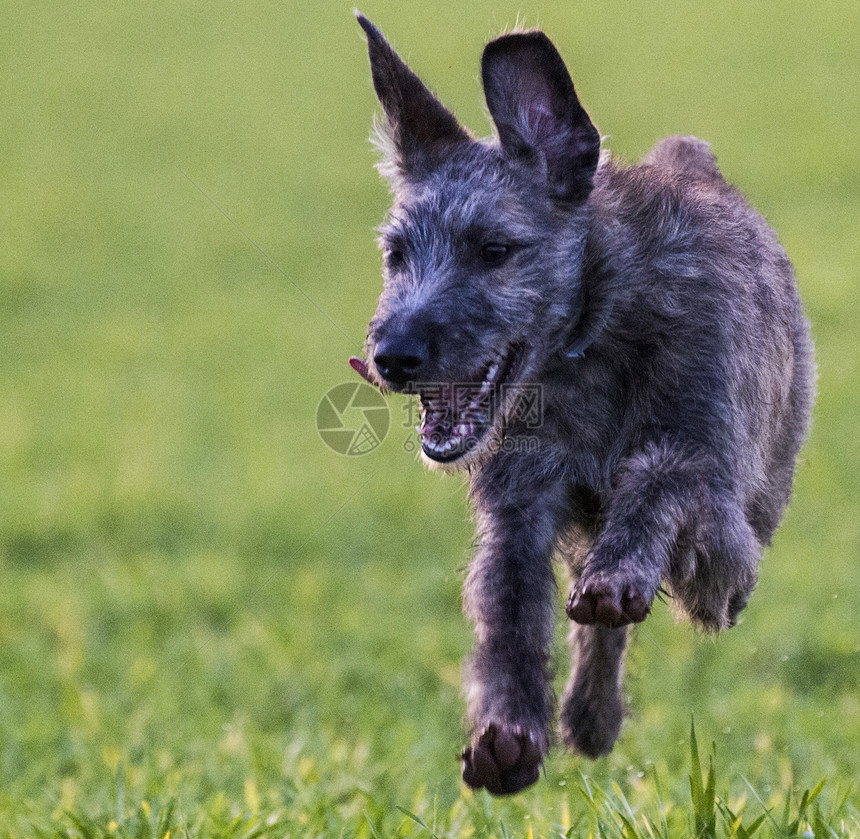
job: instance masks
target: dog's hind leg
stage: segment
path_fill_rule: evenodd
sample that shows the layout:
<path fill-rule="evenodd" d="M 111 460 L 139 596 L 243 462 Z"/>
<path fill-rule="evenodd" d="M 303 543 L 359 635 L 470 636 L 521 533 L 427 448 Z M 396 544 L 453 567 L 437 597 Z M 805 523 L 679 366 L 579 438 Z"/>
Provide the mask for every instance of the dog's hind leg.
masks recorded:
<path fill-rule="evenodd" d="M 476 505 L 480 543 L 470 567 L 464 590 L 464 608 L 475 625 L 476 642 L 468 674 L 467 696 L 473 733 L 471 743 L 463 753 L 463 777 L 468 785 L 497 794 L 514 793 L 536 781 L 549 744 L 553 700 L 548 666 L 556 588 L 552 558 L 567 505 L 567 490 L 561 478 L 549 477 L 540 464 L 512 455 L 495 459 L 473 478 L 472 492 Z"/>
<path fill-rule="evenodd" d="M 609 754 L 619 734 L 623 717 L 623 705 L 621 693 L 623 666 L 627 637 L 627 627 L 611 628 L 595 625 L 584 626 L 573 623 L 568 634 L 572 655 L 571 672 L 561 701 L 560 726 L 562 738 L 569 747 L 591 758 Z"/>
<path fill-rule="evenodd" d="M 666 577 L 672 592 L 674 606 L 707 631 L 718 631 L 733 626 L 754 588 L 757 580 L 758 562 L 762 547 L 734 497 L 706 490 L 692 538 L 692 546 L 673 554 Z"/>

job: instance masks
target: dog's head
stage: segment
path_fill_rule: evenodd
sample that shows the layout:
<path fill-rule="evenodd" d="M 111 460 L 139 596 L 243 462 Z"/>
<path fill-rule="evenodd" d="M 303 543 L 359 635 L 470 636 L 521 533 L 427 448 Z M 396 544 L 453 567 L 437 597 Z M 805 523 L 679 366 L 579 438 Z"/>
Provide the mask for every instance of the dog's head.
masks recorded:
<path fill-rule="evenodd" d="M 537 383 L 550 358 L 564 346 L 577 307 L 590 193 L 599 155 L 600 137 L 578 99 L 564 63 L 549 39 L 539 31 L 517 32 L 489 42 L 481 59 L 485 98 L 499 136 L 476 141 L 400 59 L 373 24 L 359 14 L 358 20 L 367 35 L 373 83 L 386 117 L 378 132 L 383 158 L 380 169 L 392 186 L 395 201 L 379 237 L 384 255 L 384 288 L 367 336 L 368 363 L 356 360 L 355 368 L 382 387 L 417 393 L 422 404 L 421 448 L 426 462 L 460 468 L 491 452 L 516 401 L 519 385 Z"/>

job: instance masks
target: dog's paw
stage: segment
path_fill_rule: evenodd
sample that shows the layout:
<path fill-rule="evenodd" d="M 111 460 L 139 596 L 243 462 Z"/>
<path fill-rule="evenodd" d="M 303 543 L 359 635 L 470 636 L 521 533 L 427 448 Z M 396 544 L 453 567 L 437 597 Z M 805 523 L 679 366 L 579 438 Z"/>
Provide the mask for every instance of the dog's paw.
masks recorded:
<path fill-rule="evenodd" d="M 560 732 L 564 743 L 576 752 L 593 759 L 610 754 L 619 735 L 623 719 L 623 707 L 617 686 L 606 694 L 595 693 L 586 686 L 578 684 L 573 690 L 569 690 L 562 699 L 560 715 Z"/>
<path fill-rule="evenodd" d="M 462 775 L 466 784 L 475 789 L 486 788 L 492 795 L 504 795 L 516 793 L 538 781 L 544 750 L 538 745 L 539 739 L 534 735 L 521 730 L 491 723 L 478 735 L 474 738 L 471 746 L 466 748 L 462 755 L 463 764 Z"/>
<path fill-rule="evenodd" d="M 576 584 L 569 598 L 566 609 L 569 618 L 581 624 L 598 624 L 612 628 L 643 621 L 649 615 L 655 593 L 642 581 L 620 573 L 612 575 L 589 576 L 584 575 Z"/>

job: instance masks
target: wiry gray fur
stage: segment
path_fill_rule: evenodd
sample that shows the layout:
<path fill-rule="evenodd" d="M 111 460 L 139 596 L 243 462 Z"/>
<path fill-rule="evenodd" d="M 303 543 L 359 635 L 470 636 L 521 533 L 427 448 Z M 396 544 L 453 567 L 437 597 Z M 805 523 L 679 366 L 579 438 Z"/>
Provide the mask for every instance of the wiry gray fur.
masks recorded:
<path fill-rule="evenodd" d="M 425 408 L 422 442 L 427 464 L 469 470 L 480 542 L 465 583 L 465 610 L 475 625 L 476 641 L 467 690 L 473 739 L 463 756 L 466 783 L 498 793 L 512 793 L 535 781 L 549 745 L 553 707 L 547 657 L 553 630 L 554 554 L 567 558 L 574 580 L 568 606 L 574 667 L 561 704 L 561 734 L 568 746 L 592 757 L 610 752 L 622 724 L 621 678 L 627 624 L 645 619 L 660 586 L 668 588 L 674 607 L 707 631 L 732 627 L 756 584 L 758 563 L 789 499 L 796 456 L 807 429 L 813 393 L 812 349 L 790 263 L 767 224 L 722 177 L 707 144 L 689 136 L 664 139 L 637 166 L 627 167 L 600 153 L 599 135 L 579 102 L 561 58 L 546 36 L 536 31 L 508 34 L 488 44 L 482 62 L 484 89 L 499 136 L 475 141 L 401 61 L 370 22 L 358 16 L 368 38 L 374 84 L 385 111 L 383 171 L 392 185 L 395 202 L 383 231 L 384 287 L 367 339 L 368 361 L 352 360 L 357 370 L 381 387 L 418 392 Z M 501 394 L 495 412 L 483 396 L 467 406 L 455 396 L 435 396 L 426 383 L 457 383 Z M 541 387 L 543 415 L 537 427 L 520 416 L 510 384 Z"/>

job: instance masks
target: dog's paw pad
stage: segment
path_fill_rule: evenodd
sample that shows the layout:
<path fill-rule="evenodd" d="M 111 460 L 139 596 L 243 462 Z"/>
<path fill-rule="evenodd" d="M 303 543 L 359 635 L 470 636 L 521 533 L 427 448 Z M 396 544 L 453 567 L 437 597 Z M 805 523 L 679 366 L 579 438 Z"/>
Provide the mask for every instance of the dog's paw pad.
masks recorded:
<path fill-rule="evenodd" d="M 486 788 L 491 794 L 499 795 L 513 794 L 536 782 L 538 778 L 543 755 L 534 736 L 521 731 L 490 723 L 463 753 L 463 780 L 474 789 Z"/>
<path fill-rule="evenodd" d="M 597 624 L 609 627 L 615 627 L 643 621 L 650 612 L 653 595 L 649 597 L 644 593 L 641 586 L 635 583 L 619 583 L 611 579 L 593 580 L 581 579 L 573 590 L 567 604 L 567 615 L 574 621 L 581 624 Z"/>

